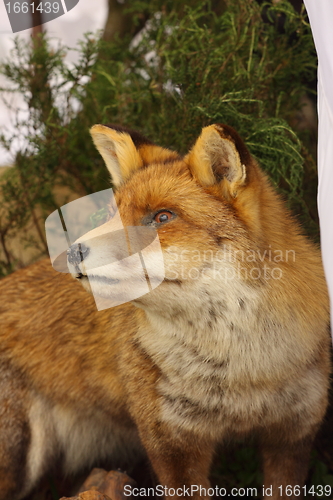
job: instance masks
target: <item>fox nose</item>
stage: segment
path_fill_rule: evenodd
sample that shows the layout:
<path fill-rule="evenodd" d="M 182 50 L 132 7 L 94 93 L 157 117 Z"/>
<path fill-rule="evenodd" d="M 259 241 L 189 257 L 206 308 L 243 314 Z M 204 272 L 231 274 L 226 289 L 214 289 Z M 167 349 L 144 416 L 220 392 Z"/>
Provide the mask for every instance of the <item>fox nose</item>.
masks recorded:
<path fill-rule="evenodd" d="M 88 256 L 90 251 L 88 247 L 83 243 L 72 244 L 71 246 L 67 251 L 67 255 L 68 261 L 70 264 L 77 265 L 81 262 Z"/>

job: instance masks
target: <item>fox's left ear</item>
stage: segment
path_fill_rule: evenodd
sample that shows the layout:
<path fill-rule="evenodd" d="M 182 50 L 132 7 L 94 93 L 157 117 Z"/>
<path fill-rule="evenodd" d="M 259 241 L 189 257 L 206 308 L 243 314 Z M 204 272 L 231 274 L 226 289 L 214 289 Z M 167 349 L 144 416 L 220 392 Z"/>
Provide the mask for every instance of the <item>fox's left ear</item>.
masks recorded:
<path fill-rule="evenodd" d="M 240 188 L 246 184 L 247 178 L 247 167 L 251 161 L 250 153 L 237 133 L 231 126 L 215 124 L 203 128 L 201 133 L 194 146 L 185 159 L 191 169 L 192 173 L 203 186 L 211 186 L 221 182 L 224 192 L 235 198 Z"/>
<path fill-rule="evenodd" d="M 103 158 L 112 178 L 114 186 L 117 187 L 128 179 L 133 171 L 142 167 L 143 161 L 134 142 L 143 142 L 144 138 L 134 131 L 133 133 L 136 137 L 132 138 L 130 131 L 124 128 L 115 126 L 94 125 L 90 130 L 93 141 L 96 147 Z M 151 141 L 145 140 L 149 143 Z"/>

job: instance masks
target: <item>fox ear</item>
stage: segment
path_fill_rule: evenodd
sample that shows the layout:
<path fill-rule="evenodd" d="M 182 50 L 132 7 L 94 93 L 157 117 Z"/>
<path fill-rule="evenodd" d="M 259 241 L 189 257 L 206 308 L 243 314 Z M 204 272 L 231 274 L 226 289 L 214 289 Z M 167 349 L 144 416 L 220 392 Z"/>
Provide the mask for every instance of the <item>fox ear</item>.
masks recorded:
<path fill-rule="evenodd" d="M 241 139 L 235 130 L 226 125 L 215 124 L 204 128 L 192 149 L 185 159 L 188 163 L 193 174 L 203 186 L 210 186 L 218 183 L 222 183 L 223 191 L 229 194 L 233 197 L 237 196 L 238 189 L 246 183 L 247 177 L 246 165 L 250 164 L 251 158 L 249 152 Z"/>
<path fill-rule="evenodd" d="M 97 149 L 103 158 L 112 178 L 114 186 L 117 187 L 125 181 L 126 181 L 133 171 L 143 166 L 143 160 L 136 147 L 129 131 L 120 127 L 100 125 L 94 125 L 90 130 L 93 141 Z M 137 137 L 140 134 L 134 133 Z"/>

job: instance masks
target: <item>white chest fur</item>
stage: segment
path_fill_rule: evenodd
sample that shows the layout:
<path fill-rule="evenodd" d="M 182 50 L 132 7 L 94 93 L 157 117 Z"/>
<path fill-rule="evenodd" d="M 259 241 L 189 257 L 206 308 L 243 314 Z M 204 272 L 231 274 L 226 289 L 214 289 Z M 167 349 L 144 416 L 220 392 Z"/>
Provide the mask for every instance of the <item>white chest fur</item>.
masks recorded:
<path fill-rule="evenodd" d="M 174 293 L 179 294 L 178 305 L 172 315 L 146 312 L 151 325 L 140 333 L 140 342 L 162 372 L 159 383 L 161 418 L 172 425 L 220 440 L 226 433 L 245 433 L 260 426 L 278 421 L 285 417 L 303 413 L 311 422 L 311 416 L 308 410 L 309 401 L 304 399 L 304 390 L 315 399 L 322 397 L 321 375 L 311 368 L 300 377 L 295 375 L 293 362 L 297 351 L 297 339 L 290 335 L 282 339 L 286 328 L 278 319 L 273 311 L 265 310 L 262 299 L 267 291 L 236 281 L 229 288 L 221 287 L 217 290 L 198 282 L 195 289 L 190 282 Z"/>

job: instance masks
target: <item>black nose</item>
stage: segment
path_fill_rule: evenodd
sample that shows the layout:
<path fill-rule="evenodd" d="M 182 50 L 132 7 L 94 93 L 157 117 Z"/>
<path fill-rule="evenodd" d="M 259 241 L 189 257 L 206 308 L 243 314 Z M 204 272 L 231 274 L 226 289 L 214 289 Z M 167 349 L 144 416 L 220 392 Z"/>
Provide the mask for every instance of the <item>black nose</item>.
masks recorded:
<path fill-rule="evenodd" d="M 70 264 L 77 265 L 81 262 L 88 256 L 90 251 L 88 247 L 86 247 L 83 243 L 79 243 L 77 244 L 73 244 L 67 251 L 67 255 L 68 261 Z"/>

